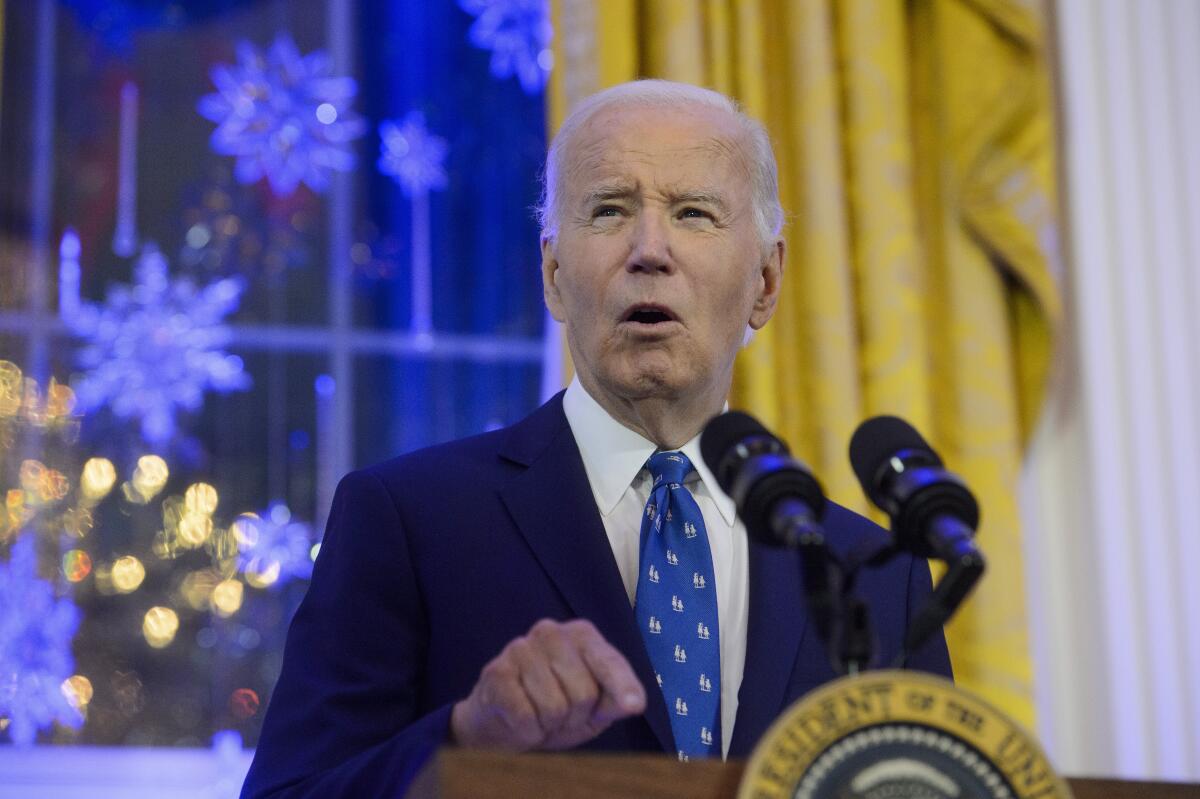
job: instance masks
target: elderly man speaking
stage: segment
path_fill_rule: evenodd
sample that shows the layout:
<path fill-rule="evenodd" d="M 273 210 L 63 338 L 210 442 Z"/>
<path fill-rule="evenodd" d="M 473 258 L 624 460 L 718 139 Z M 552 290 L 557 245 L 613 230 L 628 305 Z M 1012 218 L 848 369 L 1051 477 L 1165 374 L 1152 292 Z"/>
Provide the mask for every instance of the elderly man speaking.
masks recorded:
<path fill-rule="evenodd" d="M 806 692 L 836 676 L 806 612 L 797 554 L 749 542 L 732 504 L 699 458 L 699 432 L 726 404 L 736 354 L 751 332 L 769 323 L 780 295 L 784 255 L 775 161 L 766 131 L 722 94 L 686 85 L 650 79 L 616 86 L 586 99 L 568 118 L 549 150 L 542 208 L 542 271 L 546 304 L 565 329 L 578 377 L 562 393 L 510 428 L 417 452 L 346 476 L 338 489 L 310 588 L 292 624 L 278 681 L 243 797 L 380 797 L 400 795 L 425 759 L 439 746 L 660 751 L 682 759 L 746 756 L 777 714 Z M 910 614 L 931 589 L 927 564 L 904 556 L 859 577 L 885 663 L 899 650 Z M 839 549 L 856 546 L 885 533 L 872 523 L 830 502 L 823 523 Z M 908 666 L 947 675 L 951 667 L 941 637 L 909 657 Z"/>

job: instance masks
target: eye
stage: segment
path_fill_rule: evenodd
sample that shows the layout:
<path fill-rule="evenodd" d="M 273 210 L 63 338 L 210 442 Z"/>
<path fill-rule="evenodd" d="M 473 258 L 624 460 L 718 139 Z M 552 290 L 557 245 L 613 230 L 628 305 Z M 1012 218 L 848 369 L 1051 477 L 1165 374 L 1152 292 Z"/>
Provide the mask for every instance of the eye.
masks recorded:
<path fill-rule="evenodd" d="M 622 213 L 622 209 L 615 205 L 600 205 L 593 212 L 593 218 L 612 217 L 617 217 Z"/>
<path fill-rule="evenodd" d="M 683 219 L 702 219 L 713 220 L 714 218 L 710 212 L 696 207 L 689 206 L 682 209 L 679 213 L 679 217 Z"/>

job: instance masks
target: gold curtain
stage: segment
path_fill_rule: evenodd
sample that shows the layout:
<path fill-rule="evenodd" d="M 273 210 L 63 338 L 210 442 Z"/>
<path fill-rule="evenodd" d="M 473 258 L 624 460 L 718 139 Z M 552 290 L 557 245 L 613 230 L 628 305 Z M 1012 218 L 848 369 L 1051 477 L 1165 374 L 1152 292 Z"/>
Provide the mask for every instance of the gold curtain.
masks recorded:
<path fill-rule="evenodd" d="M 861 419 L 888 412 L 912 421 L 977 492 L 984 514 L 978 538 L 991 563 L 988 575 L 947 631 L 958 681 L 1028 724 L 1033 722 L 1031 672 L 1016 487 L 1022 452 L 1040 401 L 1060 311 L 1056 283 L 1053 144 L 1042 19 L 1034 4 L 1015 0 L 553 0 L 555 63 L 548 99 L 549 129 L 556 129 L 573 102 L 600 88 L 639 77 L 661 77 L 708 86 L 735 97 L 769 128 L 779 158 L 782 200 L 789 213 L 784 291 L 778 314 L 739 358 L 732 404 L 756 414 L 815 469 L 833 500 L 866 511 L 846 458 L 847 440 Z"/>

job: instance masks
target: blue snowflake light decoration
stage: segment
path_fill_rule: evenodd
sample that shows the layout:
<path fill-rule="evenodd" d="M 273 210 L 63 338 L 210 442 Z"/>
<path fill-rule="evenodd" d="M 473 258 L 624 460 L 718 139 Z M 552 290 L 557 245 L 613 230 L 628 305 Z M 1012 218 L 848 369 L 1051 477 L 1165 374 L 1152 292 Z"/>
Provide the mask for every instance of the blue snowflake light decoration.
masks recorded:
<path fill-rule="evenodd" d="M 33 535 L 25 535 L 14 542 L 8 563 L 0 562 L 0 716 L 9 719 L 8 734 L 15 745 L 26 746 L 33 744 L 38 731 L 56 722 L 78 728 L 83 720 L 63 692 L 61 685 L 75 671 L 71 643 L 80 622 L 80 611 L 69 599 L 56 597 L 52 584 L 37 577 Z"/>
<path fill-rule="evenodd" d="M 314 558 L 314 536 L 310 525 L 293 519 L 288 508 L 281 503 L 275 503 L 261 516 L 246 514 L 234 521 L 233 530 L 238 548 L 238 566 L 252 586 L 277 588 L 294 579 L 309 579 L 312 573 Z"/>
<path fill-rule="evenodd" d="M 289 33 L 280 33 L 265 54 L 245 39 L 237 45 L 238 64 L 214 66 L 210 75 L 218 91 L 199 100 L 198 113 L 219 125 L 211 136 L 211 146 L 217 154 L 236 156 L 235 175 L 240 182 L 252 183 L 265 176 L 276 196 L 290 196 L 302 181 L 318 193 L 327 186 L 331 171 L 351 171 L 357 161 L 349 143 L 363 134 L 366 123 L 349 108 L 358 91 L 355 79 L 330 75 L 333 66 L 326 52 L 319 50 L 302 56 Z"/>
<path fill-rule="evenodd" d="M 527 94 L 539 93 L 544 88 L 552 62 L 550 46 L 552 34 L 548 0 L 460 0 L 460 8 L 476 17 L 467 35 L 476 47 L 492 50 L 490 68 L 493 75 L 501 79 L 516 75 Z"/>
<path fill-rule="evenodd" d="M 64 320 L 74 333 L 87 341 L 77 359 L 84 372 L 74 385 L 80 409 L 85 412 L 106 406 L 118 417 L 139 420 L 142 437 L 150 444 L 164 444 L 175 435 L 177 410 L 198 410 L 207 389 L 223 392 L 247 388 L 250 382 L 240 358 L 222 351 L 231 334 L 221 321 L 238 307 L 243 286 L 238 278 L 226 278 L 201 287 L 184 278 L 170 279 L 165 257 L 150 245 L 143 252 L 135 266 L 135 284 L 111 286 L 104 306 L 81 303 L 78 311 Z"/>
<path fill-rule="evenodd" d="M 443 165 L 448 150 L 446 141 L 428 131 L 423 113 L 412 111 L 401 121 L 386 121 L 380 124 L 381 154 L 377 166 L 382 173 L 392 176 L 402 187 L 408 197 L 432 189 L 441 189 L 446 186 L 447 178 Z"/>

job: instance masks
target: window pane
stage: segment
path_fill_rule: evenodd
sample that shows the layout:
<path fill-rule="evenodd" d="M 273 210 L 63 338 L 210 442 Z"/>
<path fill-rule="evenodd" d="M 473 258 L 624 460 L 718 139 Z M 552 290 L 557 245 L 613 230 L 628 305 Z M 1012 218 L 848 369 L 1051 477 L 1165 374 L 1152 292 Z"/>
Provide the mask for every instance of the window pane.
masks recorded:
<path fill-rule="evenodd" d="M 229 0 L 200 4 L 59 0 L 40 18 L 41 3 L 4 3 L 0 137 L 0 566 L 10 570 L 32 549 L 23 585 L 46 588 L 60 607 L 78 609 L 78 626 L 60 625 L 56 645 L 71 658 L 70 674 L 39 673 L 47 693 L 0 699 L 0 717 L 11 718 L 42 701 L 59 708 L 32 721 L 37 742 L 207 747 L 217 731 L 234 730 L 252 747 L 278 671 L 287 624 L 302 596 L 339 472 L 519 419 L 538 403 L 543 319 L 537 228 L 531 216 L 545 143 L 543 94 L 491 71 L 492 52 L 471 42 L 472 16 L 455 3 L 300 0 Z M 424 183 L 398 180 L 394 161 L 380 162 L 389 122 L 433 147 Z M 36 638 L 45 619 L 6 604 L 0 613 Z M 336 8 L 349 8 L 349 36 L 337 40 Z M 26 733 L 0 723 L 0 742 Z"/>

